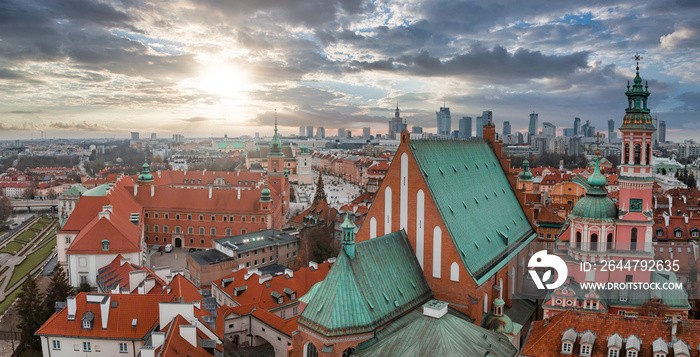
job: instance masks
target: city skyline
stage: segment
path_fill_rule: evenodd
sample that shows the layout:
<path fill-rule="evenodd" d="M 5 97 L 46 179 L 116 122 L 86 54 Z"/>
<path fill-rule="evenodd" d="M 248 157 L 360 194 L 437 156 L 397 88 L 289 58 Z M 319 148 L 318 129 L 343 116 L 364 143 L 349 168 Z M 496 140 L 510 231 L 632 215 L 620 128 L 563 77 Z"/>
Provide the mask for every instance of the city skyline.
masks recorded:
<path fill-rule="evenodd" d="M 533 3 L 429 2 L 308 1 L 245 3 L 178 1 L 157 3 L 75 0 L 64 2 L 8 0 L 0 16 L 0 87 L 5 97 L 0 106 L 0 139 L 104 137 L 129 138 L 131 131 L 166 138 L 178 133 L 190 137 L 255 135 L 270 135 L 277 108 L 282 135 L 298 134 L 300 126 L 343 128 L 359 133 L 368 126 L 372 133 L 385 133 L 398 101 L 408 127 L 419 126 L 436 133 L 435 112 L 445 105 L 457 119 L 490 110 L 497 125 L 509 120 L 513 132 L 527 131 L 529 113 L 538 112 L 540 122 L 550 122 L 560 131 L 578 117 L 603 131 L 608 119 L 621 123 L 626 83 L 634 77 L 633 53 L 642 53 L 641 76 L 649 82 L 651 112 L 665 122 L 668 141 L 700 137 L 700 126 L 696 119 L 700 101 L 699 70 L 696 63 L 699 7 L 692 3 L 661 1 L 643 4 L 623 1 L 591 3 L 584 7 L 566 3 L 537 2 Z M 455 119 L 450 130 L 459 129 Z"/>

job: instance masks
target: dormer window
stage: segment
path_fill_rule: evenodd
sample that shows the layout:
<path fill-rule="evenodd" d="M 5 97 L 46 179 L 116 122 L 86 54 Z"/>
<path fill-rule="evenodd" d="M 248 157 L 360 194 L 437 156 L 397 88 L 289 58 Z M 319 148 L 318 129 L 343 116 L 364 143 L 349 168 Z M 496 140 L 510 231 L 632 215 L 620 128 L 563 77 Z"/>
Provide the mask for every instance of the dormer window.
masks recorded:
<path fill-rule="evenodd" d="M 571 354 L 573 345 L 571 342 L 565 341 L 564 341 L 562 345 L 562 353 L 569 354 Z"/>
<path fill-rule="evenodd" d="M 628 350 L 627 352 L 627 356 L 625 357 L 638 357 L 638 351 L 634 350 Z"/>
<path fill-rule="evenodd" d="M 681 229 L 676 228 L 674 231 L 674 237 L 680 238 L 683 237 L 683 234 Z"/>
<path fill-rule="evenodd" d="M 608 357 L 619 357 L 619 349 L 615 348 L 616 347 L 612 347 L 608 349 Z"/>
<path fill-rule="evenodd" d="M 102 250 L 104 251 L 108 251 L 109 249 L 109 240 L 102 240 L 101 242 L 102 246 Z"/>
<path fill-rule="evenodd" d="M 591 346 L 586 344 L 587 345 L 581 345 L 580 354 L 582 356 L 591 356 Z"/>
<path fill-rule="evenodd" d="M 83 315 L 82 322 L 82 328 L 85 329 L 92 329 L 93 321 L 95 316 L 90 310 Z"/>

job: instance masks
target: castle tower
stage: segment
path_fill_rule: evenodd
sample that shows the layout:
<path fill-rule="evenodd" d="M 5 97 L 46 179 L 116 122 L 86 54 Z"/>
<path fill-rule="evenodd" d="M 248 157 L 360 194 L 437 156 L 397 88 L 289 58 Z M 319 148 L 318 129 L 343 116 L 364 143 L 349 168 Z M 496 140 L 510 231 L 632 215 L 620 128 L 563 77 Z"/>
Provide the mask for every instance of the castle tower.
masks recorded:
<path fill-rule="evenodd" d="M 268 174 L 275 175 L 282 175 L 284 170 L 284 155 L 282 151 L 282 144 L 279 138 L 277 126 L 277 115 L 275 111 L 275 123 L 274 134 L 272 139 L 270 143 L 270 148 L 269 152 L 267 156 L 268 164 L 267 168 Z"/>
<path fill-rule="evenodd" d="M 622 125 L 619 129 L 622 134 L 622 148 L 621 171 L 619 179 L 620 192 L 619 197 L 619 210 L 618 235 L 622 237 L 629 237 L 631 250 L 651 250 L 653 217 L 652 210 L 652 191 L 654 180 L 652 171 L 651 160 L 652 137 L 655 130 L 647 103 L 648 95 L 648 84 L 642 85 L 642 80 L 639 74 L 638 60 L 642 58 L 636 54 L 637 70 L 631 89 L 628 81 L 628 89 L 625 94 L 628 99 L 628 103 Z"/>
<path fill-rule="evenodd" d="M 144 155 L 144 163 L 142 166 L 142 170 L 138 177 L 138 182 L 141 183 L 151 183 L 155 180 L 153 176 L 150 172 L 150 166 L 147 161 L 146 155 Z"/>

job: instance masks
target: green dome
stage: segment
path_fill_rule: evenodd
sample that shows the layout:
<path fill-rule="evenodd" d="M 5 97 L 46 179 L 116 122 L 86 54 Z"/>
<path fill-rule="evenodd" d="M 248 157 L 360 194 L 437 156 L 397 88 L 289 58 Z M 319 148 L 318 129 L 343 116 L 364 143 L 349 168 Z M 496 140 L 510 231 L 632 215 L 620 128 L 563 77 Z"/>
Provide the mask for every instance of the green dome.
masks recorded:
<path fill-rule="evenodd" d="M 529 162 L 526 158 L 523 162 L 523 170 L 519 175 L 519 179 L 522 181 L 528 181 L 533 179 L 533 175 L 532 174 L 529 170 Z"/>
<path fill-rule="evenodd" d="M 266 181 L 264 187 L 261 191 L 261 196 L 260 201 L 263 202 L 270 202 L 271 200 L 271 192 L 268 188 L 267 186 L 267 182 Z"/>
<path fill-rule="evenodd" d="M 607 196 L 607 192 L 604 187 L 608 180 L 601 174 L 597 158 L 594 172 L 587 180 L 590 187 L 587 191 L 586 196 L 580 199 L 576 204 L 571 212 L 571 216 L 585 219 L 596 220 L 614 220 L 617 216 L 617 208 L 614 202 Z"/>
<path fill-rule="evenodd" d="M 488 313 L 490 314 L 486 317 L 482 326 L 483 327 L 489 330 L 507 335 L 512 334 L 514 330 L 514 325 L 511 319 L 507 315 L 497 316 L 493 315 L 493 313 Z"/>
<path fill-rule="evenodd" d="M 147 162 L 146 157 L 145 158 L 144 163 L 142 166 L 142 170 L 140 175 L 138 175 L 138 181 L 141 182 L 151 182 L 155 181 L 153 176 L 150 172 L 150 166 Z"/>

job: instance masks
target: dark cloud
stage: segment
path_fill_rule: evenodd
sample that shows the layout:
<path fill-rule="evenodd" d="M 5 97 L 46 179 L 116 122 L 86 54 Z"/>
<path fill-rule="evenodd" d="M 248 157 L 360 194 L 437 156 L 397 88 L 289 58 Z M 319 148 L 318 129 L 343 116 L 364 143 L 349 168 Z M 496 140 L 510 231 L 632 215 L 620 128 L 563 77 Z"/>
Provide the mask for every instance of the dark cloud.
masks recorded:
<path fill-rule="evenodd" d="M 674 109 L 677 111 L 696 112 L 700 112 L 700 92 L 685 92 L 677 96 L 677 99 L 684 103 L 684 104 Z"/>
<path fill-rule="evenodd" d="M 37 114 L 42 112 L 43 111 L 36 109 L 38 110 L 15 110 L 3 112 L 3 114 Z"/>
<path fill-rule="evenodd" d="M 569 55 L 546 55 L 538 51 L 530 51 L 526 49 L 519 49 L 513 53 L 508 52 L 504 47 L 497 46 L 490 50 L 476 44 L 471 47 L 470 51 L 445 60 L 431 56 L 428 51 L 423 51 L 414 56 L 388 59 L 384 61 L 368 62 L 354 62 L 352 66 L 363 69 L 371 70 L 403 72 L 419 76 L 464 76 L 484 78 L 494 81 L 532 79 L 537 78 L 549 78 L 566 75 L 587 67 L 588 52 L 579 52 Z"/>

